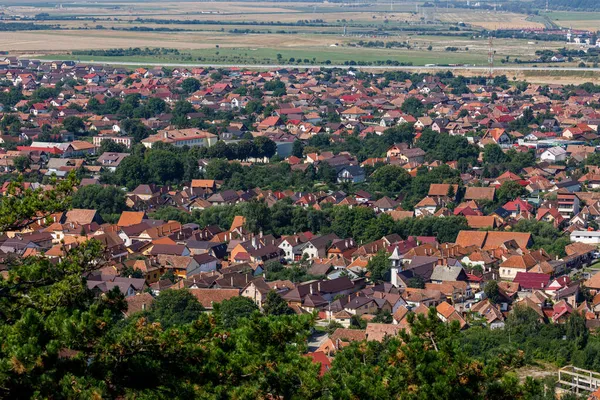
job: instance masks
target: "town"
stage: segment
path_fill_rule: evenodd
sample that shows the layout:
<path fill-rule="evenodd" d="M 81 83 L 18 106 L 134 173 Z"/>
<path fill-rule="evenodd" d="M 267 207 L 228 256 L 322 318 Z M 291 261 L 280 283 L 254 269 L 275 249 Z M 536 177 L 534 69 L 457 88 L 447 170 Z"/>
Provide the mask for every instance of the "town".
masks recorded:
<path fill-rule="evenodd" d="M 563 331 L 576 324 L 590 336 L 600 327 L 600 139 L 600 85 L 535 85 L 502 76 L 463 77 L 447 72 L 431 74 L 390 71 L 380 73 L 320 68 L 259 71 L 230 68 L 127 68 L 71 62 L 47 62 L 6 57 L 0 65 L 0 147 L 1 194 L 4 203 L 23 201 L 24 209 L 11 216 L 0 212 L 3 231 L 0 239 L 1 275 L 9 283 L 13 264 L 39 258 L 57 266 L 92 241 L 101 243 L 101 255 L 83 278 L 95 298 L 109 298 L 116 291 L 125 296 L 125 318 L 149 312 L 157 302 L 176 291 L 192 294 L 205 313 L 223 313 L 227 306 L 285 315 L 311 315 L 314 320 L 306 354 L 326 375 L 338 353 L 355 342 L 383 342 L 413 330 L 413 318 L 433 315 L 443 325 L 457 326 L 475 344 L 475 336 L 516 329 L 514 320 L 531 318 L 537 329 L 553 329 L 552 350 L 529 358 L 546 359 L 559 350 Z M 60 207 L 32 211 L 24 199 L 56 192 L 60 187 L 69 192 Z M 560 353 L 563 363 L 594 371 L 598 362 Z M 600 399 L 597 379 L 576 387 Z"/>

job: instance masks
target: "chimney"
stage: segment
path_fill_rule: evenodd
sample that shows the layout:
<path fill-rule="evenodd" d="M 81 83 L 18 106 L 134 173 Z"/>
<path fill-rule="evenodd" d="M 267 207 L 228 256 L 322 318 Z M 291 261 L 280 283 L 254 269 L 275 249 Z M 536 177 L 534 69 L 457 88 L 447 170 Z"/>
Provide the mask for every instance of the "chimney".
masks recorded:
<path fill-rule="evenodd" d="M 233 287 L 234 286 L 233 283 L 233 274 L 230 278 L 230 286 Z"/>
<path fill-rule="evenodd" d="M 146 309 L 146 305 L 144 302 L 142 305 L 142 311 L 145 311 Z"/>
<path fill-rule="evenodd" d="M 253 236 L 251 241 L 252 245 L 253 248 L 256 249 L 257 249 L 257 247 L 256 236 Z"/>
<path fill-rule="evenodd" d="M 164 131 L 166 132 L 163 132 L 163 137 L 164 139 L 168 139 L 168 132 Z"/>
<path fill-rule="evenodd" d="M 320 280 L 317 284 L 318 293 L 319 292 L 321 292 L 321 285 L 320 287 L 321 283 Z"/>
<path fill-rule="evenodd" d="M 309 284 L 309 292 L 312 296 L 313 292 L 313 289 L 312 284 Z"/>

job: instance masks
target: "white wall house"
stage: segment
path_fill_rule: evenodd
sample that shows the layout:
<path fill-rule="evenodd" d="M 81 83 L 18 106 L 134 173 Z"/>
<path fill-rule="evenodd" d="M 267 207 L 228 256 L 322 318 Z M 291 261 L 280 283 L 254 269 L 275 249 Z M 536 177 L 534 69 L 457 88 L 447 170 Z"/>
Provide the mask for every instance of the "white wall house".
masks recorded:
<path fill-rule="evenodd" d="M 598 245 L 600 245 L 600 231 L 573 231 L 570 235 L 570 240 L 573 242 L 577 242 Z"/>
<path fill-rule="evenodd" d="M 541 161 L 556 162 L 560 162 L 565 161 L 567 157 L 567 153 L 566 150 L 561 147 L 551 147 L 553 148 L 549 148 L 542 153 L 540 157 Z"/>

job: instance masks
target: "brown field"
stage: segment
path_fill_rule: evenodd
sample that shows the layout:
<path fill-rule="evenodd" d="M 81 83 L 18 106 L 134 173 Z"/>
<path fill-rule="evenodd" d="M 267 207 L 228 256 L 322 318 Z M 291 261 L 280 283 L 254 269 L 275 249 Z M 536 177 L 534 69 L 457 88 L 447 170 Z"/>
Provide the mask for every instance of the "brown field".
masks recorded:
<path fill-rule="evenodd" d="M 163 47 L 183 49 L 197 49 L 214 48 L 217 44 L 222 47 L 262 47 L 275 46 L 284 48 L 295 47 L 325 47 L 335 42 L 342 42 L 350 40 L 319 35 L 286 35 L 274 34 L 252 35 L 233 35 L 222 32 L 129 32 L 105 30 L 84 30 L 82 31 L 44 31 L 22 32 L 0 32 L 0 40 L 3 44 L 2 48 L 11 51 L 30 52 L 37 54 L 76 50 L 139 47 Z"/>
<path fill-rule="evenodd" d="M 527 16 L 522 14 L 499 12 L 470 11 L 464 12 L 457 12 L 452 11 L 448 12 L 438 12 L 435 17 L 442 21 L 456 23 L 462 22 L 487 29 L 503 29 L 526 28 L 543 28 L 543 24 L 526 20 Z"/>

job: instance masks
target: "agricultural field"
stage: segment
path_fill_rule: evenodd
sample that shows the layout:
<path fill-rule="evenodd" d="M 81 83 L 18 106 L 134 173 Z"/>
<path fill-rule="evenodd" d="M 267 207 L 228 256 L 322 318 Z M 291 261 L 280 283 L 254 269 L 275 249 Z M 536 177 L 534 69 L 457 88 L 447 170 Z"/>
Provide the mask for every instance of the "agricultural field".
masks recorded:
<path fill-rule="evenodd" d="M 43 0 L 32 0 L 25 3 L 6 3 L 0 9 L 7 20 L 4 24 L 23 23 L 56 27 L 51 30 L 0 31 L 2 49 L 16 55 L 35 57 L 105 61 L 140 62 L 167 62 L 244 63 L 250 64 L 273 63 L 282 60 L 308 60 L 314 63 L 363 63 L 390 62 L 417 65 L 436 64 L 441 65 L 454 64 L 487 65 L 489 46 L 487 36 L 480 31 L 507 28 L 539 28 L 545 26 L 540 20 L 516 13 L 434 7 L 425 7 L 419 2 L 383 2 L 363 3 L 251 2 L 147 1 L 108 1 L 65 3 L 54 3 Z M 521 39 L 497 39 L 493 45 L 497 62 L 510 63 L 517 59 L 526 60 L 535 58 L 535 50 L 556 50 L 565 45 L 561 42 L 534 43 Z M 151 48 L 160 47 L 178 49 L 183 55 L 132 57 L 112 59 L 71 55 L 71 51 L 120 48 Z M 394 42 L 407 44 L 386 49 L 381 43 Z M 379 45 L 358 45 L 362 42 L 378 41 Z"/>
<path fill-rule="evenodd" d="M 541 14 L 548 17 L 552 21 L 561 27 L 585 30 L 596 31 L 600 28 L 600 12 L 567 12 L 551 11 L 553 12 L 541 13 Z"/>
<path fill-rule="evenodd" d="M 527 15 L 507 12 L 479 11 L 469 11 L 460 10 L 460 11 L 440 12 L 436 15 L 442 22 L 457 23 L 464 23 L 490 30 L 505 29 L 536 28 L 543 28 L 544 25 L 538 22 L 531 21 L 527 19 Z"/>

